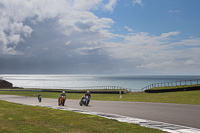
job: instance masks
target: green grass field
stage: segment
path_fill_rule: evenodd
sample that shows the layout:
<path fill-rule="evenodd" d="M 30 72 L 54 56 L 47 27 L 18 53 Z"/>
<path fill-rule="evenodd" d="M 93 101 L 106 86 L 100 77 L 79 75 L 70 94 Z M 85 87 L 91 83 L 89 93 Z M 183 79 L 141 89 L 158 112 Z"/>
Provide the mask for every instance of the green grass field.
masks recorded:
<path fill-rule="evenodd" d="M 126 123 L 115 121 L 117 120 L 112 120 L 96 116 L 78 113 L 47 108 L 41 107 L 23 105 L 11 103 L 3 101 L 0 100 L 0 132 L 3 133 L 20 133 L 24 132 L 33 133 L 60 133 L 64 132 L 75 133 L 86 133 L 90 132 L 95 133 L 93 132 L 112 133 L 133 133 L 131 132 L 138 133 L 162 133 L 162 131 L 154 129 L 147 128 L 145 127 L 141 127 L 138 125 Z"/>
<path fill-rule="evenodd" d="M 200 90 L 196 91 L 186 91 L 176 92 L 158 93 L 147 93 L 143 92 L 139 93 L 134 93 L 132 92 L 125 94 L 122 95 L 122 99 L 120 99 L 120 95 L 118 94 L 90 94 L 92 95 L 92 99 L 90 100 L 96 100 L 115 101 L 125 101 L 144 102 L 148 102 L 167 103 L 188 104 L 193 104 L 200 105 Z M 0 91 L 0 94 L 6 94 L 17 95 L 37 97 L 38 94 L 40 94 L 44 97 L 42 98 L 55 98 L 57 99 L 60 93 L 48 92 L 36 92 L 10 91 Z M 84 94 L 76 93 L 67 93 L 67 99 L 80 99 L 83 95 Z"/>

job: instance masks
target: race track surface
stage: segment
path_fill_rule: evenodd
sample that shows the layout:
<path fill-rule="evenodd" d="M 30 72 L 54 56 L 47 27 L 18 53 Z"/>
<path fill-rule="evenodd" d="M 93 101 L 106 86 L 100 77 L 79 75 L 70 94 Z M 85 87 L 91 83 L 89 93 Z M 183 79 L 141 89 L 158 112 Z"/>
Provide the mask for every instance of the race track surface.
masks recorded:
<path fill-rule="evenodd" d="M 180 125 L 190 127 L 196 128 L 200 129 L 200 105 L 192 105 L 178 104 L 156 103 L 134 102 L 129 102 L 107 101 L 99 101 L 91 100 L 90 104 L 88 107 L 79 105 L 79 100 L 68 100 L 67 98 L 66 102 L 65 107 L 84 110 L 97 112 L 108 113 L 137 118 L 156 121 L 163 122 Z M 11 102 L 23 104 L 33 104 L 51 106 L 58 106 L 57 99 L 43 98 L 41 103 L 39 103 L 37 98 L 35 97 L 28 97 L 9 95 L 0 95 L 0 100 L 5 100 Z"/>

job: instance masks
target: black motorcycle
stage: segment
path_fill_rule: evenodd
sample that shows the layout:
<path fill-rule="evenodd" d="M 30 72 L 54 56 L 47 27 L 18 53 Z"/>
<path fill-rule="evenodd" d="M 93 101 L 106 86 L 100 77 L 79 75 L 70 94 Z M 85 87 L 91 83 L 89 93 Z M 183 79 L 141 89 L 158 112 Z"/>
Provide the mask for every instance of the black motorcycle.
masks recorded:
<path fill-rule="evenodd" d="M 42 97 L 39 93 L 38 98 L 39 102 L 41 102 L 42 98 Z"/>
<path fill-rule="evenodd" d="M 81 107 L 83 105 L 88 106 L 90 101 L 90 97 L 86 96 L 87 97 L 82 97 L 79 103 Z"/>

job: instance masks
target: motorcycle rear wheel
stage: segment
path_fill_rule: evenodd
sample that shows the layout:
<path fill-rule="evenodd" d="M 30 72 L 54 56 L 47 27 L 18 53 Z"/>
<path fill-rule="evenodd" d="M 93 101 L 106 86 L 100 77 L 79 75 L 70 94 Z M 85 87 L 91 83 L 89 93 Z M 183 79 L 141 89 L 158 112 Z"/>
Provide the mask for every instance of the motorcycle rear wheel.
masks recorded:
<path fill-rule="evenodd" d="M 64 102 L 65 103 L 63 99 L 62 104 L 62 106 L 64 106 Z"/>

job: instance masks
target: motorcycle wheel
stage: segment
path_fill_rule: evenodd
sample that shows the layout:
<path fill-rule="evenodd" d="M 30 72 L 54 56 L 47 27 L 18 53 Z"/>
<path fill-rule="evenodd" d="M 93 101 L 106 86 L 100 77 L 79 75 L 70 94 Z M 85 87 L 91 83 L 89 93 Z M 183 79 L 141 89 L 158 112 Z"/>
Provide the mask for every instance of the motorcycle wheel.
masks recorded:
<path fill-rule="evenodd" d="M 63 107 L 65 103 L 65 102 L 63 99 L 62 104 Z"/>
<path fill-rule="evenodd" d="M 58 98 L 58 104 L 60 107 L 60 98 Z"/>
<path fill-rule="evenodd" d="M 88 101 L 87 103 L 86 101 L 86 106 L 88 106 L 90 101 Z"/>

